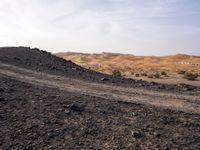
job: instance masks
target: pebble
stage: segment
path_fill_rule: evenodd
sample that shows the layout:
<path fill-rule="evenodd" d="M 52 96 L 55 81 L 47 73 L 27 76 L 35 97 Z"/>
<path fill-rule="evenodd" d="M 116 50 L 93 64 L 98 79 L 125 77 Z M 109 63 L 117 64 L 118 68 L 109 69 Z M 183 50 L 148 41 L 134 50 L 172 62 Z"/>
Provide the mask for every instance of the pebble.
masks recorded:
<path fill-rule="evenodd" d="M 70 114 L 70 110 L 65 110 L 65 114 Z"/>
<path fill-rule="evenodd" d="M 132 112 L 132 115 L 135 116 L 136 116 L 136 113 Z"/>
<path fill-rule="evenodd" d="M 5 100 L 5 98 L 1 97 L 0 98 L 0 102 L 6 101 Z"/>
<path fill-rule="evenodd" d="M 84 106 L 82 105 L 76 104 L 72 104 L 70 108 L 72 110 L 78 112 L 80 112 L 84 111 Z"/>

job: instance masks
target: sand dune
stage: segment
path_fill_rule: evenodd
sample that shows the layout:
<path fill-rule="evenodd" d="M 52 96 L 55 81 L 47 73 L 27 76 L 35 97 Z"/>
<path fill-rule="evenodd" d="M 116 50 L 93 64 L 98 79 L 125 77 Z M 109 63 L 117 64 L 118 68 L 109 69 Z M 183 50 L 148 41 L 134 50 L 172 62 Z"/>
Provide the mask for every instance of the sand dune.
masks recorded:
<path fill-rule="evenodd" d="M 76 53 L 69 52 L 65 53 L 57 53 L 56 55 L 60 57 L 62 57 L 68 60 L 71 60 L 76 63 L 87 68 L 89 68 L 102 72 L 111 73 L 112 70 L 117 69 L 121 71 L 126 75 L 132 72 L 139 72 L 139 74 L 142 70 L 144 72 L 153 71 L 161 71 L 174 72 L 180 70 L 190 71 L 195 72 L 200 72 L 200 56 L 193 56 L 181 54 L 160 57 L 150 56 L 141 56 L 127 55 L 110 53 L 92 54 Z"/>
<path fill-rule="evenodd" d="M 66 53 L 57 53 L 56 55 L 72 61 L 84 67 L 88 68 L 105 73 L 110 73 L 115 69 L 120 70 L 123 74 L 124 75 L 129 76 L 134 73 L 149 72 L 165 71 L 169 73 L 173 73 L 182 70 L 199 73 L 200 71 L 200 56 L 193 56 L 181 54 L 160 57 L 150 56 L 142 56 L 126 55 L 111 53 L 92 54 L 76 53 L 68 52 Z"/>
<path fill-rule="evenodd" d="M 178 54 L 174 55 L 157 57 L 155 56 L 138 56 L 126 54 L 108 53 L 102 52 L 104 53 L 97 54 L 79 53 L 68 52 L 64 53 L 57 53 L 56 55 L 65 59 L 70 60 L 86 68 L 88 68 L 97 71 L 109 74 L 111 74 L 113 70 L 120 70 L 124 76 L 132 78 L 135 78 L 135 74 L 140 74 L 140 78 L 147 80 L 151 80 L 156 81 L 153 79 L 149 79 L 148 77 L 142 77 L 141 75 L 142 73 L 151 74 L 164 71 L 168 74 L 168 77 L 164 77 L 162 78 L 166 80 L 157 80 L 159 79 L 155 80 L 159 82 L 165 82 L 176 83 L 185 82 L 189 84 L 191 84 L 200 85 L 200 81 L 192 82 L 185 80 L 182 79 L 182 76 L 177 74 L 180 70 L 183 70 L 189 72 L 200 73 L 200 56 L 194 56 L 182 54 Z"/>

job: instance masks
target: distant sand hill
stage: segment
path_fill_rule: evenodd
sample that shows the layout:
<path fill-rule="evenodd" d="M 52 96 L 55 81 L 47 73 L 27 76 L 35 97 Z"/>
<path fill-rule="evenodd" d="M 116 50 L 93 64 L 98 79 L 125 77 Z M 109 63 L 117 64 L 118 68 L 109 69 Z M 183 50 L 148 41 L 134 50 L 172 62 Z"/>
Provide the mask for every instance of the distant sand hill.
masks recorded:
<path fill-rule="evenodd" d="M 105 53 L 95 54 L 79 53 L 67 52 L 65 53 L 57 53 L 56 55 L 72 61 L 86 68 L 87 68 L 101 72 L 110 74 L 114 70 L 119 70 L 126 76 L 130 76 L 134 74 L 141 73 L 149 73 L 165 71 L 169 74 L 177 72 L 181 70 L 192 72 L 200 73 L 200 56 L 193 56 L 182 54 L 158 57 L 154 56 L 136 56 L 127 54 Z"/>

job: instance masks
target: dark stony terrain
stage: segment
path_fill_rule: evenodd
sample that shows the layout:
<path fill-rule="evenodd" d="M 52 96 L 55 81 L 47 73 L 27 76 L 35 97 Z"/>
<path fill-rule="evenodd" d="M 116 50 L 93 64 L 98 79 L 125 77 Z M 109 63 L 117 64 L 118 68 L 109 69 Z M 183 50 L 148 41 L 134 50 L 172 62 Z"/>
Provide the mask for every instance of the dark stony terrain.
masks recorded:
<path fill-rule="evenodd" d="M 77 93 L 59 89 L 59 88 L 43 86 L 36 83 L 32 84 L 25 81 L 20 81 L 13 77 L 7 76 L 0 72 L 0 145 L 0 149 L 4 150 L 51 149 L 106 149 L 110 150 L 115 149 L 162 149 L 166 150 L 175 149 L 179 149 L 200 150 L 200 114 L 169 109 L 157 106 L 141 104 L 136 102 L 130 102 L 109 98 L 103 98 L 86 94 Z M 37 49 L 33 49 L 22 47 L 16 48 L 0 48 L 0 62 L 6 64 L 50 74 L 68 77 L 86 81 L 90 84 L 94 82 L 133 88 L 134 87 L 174 93 L 185 94 L 186 96 L 199 95 L 199 87 L 188 86 L 183 84 L 181 85 L 167 85 L 120 78 L 115 78 L 111 76 L 84 69 L 77 65 L 71 62 L 54 56 L 49 53 Z M 190 101 L 194 104 L 199 104 L 199 100 Z M 155 100 L 160 97 L 151 95 Z M 4 69 L 0 68 L 1 72 Z"/>
<path fill-rule="evenodd" d="M 181 149 L 200 149 L 200 115 L 196 115 L 167 109 L 163 109 L 131 103 L 112 100 L 107 100 L 85 95 L 79 95 L 54 89 L 36 86 L 11 79 L 3 77 L 1 77 L 0 84 L 0 149 L 17 149 L 21 150 L 26 149 Z"/>

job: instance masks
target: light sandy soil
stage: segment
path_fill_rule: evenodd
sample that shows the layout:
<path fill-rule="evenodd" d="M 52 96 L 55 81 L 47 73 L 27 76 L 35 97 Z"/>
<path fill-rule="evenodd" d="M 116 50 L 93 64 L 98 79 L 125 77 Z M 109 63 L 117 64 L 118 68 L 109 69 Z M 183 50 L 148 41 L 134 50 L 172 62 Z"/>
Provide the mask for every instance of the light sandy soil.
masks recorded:
<path fill-rule="evenodd" d="M 97 83 L 93 83 L 85 81 L 74 79 L 43 73 L 41 73 L 13 66 L 1 63 L 0 64 L 0 76 L 6 76 L 17 79 L 17 80 L 37 85 L 61 89 L 69 92 L 85 94 L 102 98 L 110 99 L 114 99 L 131 102 L 144 104 L 149 105 L 154 105 L 160 107 L 171 108 L 169 109 L 179 110 L 187 112 L 200 113 L 200 93 L 196 92 L 196 95 L 167 92 L 156 91 L 139 88 L 128 88 L 116 86 L 108 85 Z"/>
<path fill-rule="evenodd" d="M 128 78 L 141 79 L 162 83 L 175 84 L 184 83 L 196 86 L 200 86 L 200 77 L 195 81 L 190 81 L 183 79 L 183 75 L 178 75 L 177 71 L 183 70 L 188 72 L 192 72 L 200 74 L 200 56 L 193 56 L 181 54 L 174 55 L 168 56 L 157 57 L 153 56 L 142 56 L 126 55 L 109 53 L 93 54 L 75 53 L 70 52 L 66 53 L 60 53 L 54 54 L 65 59 L 70 60 L 83 67 L 104 73 L 111 74 L 113 70 L 117 70 L 121 71 L 122 75 Z M 162 76 L 161 79 L 151 79 L 147 77 L 142 76 L 141 73 L 146 73 L 147 75 L 154 74 L 157 72 L 161 73 L 163 71 L 167 73 L 168 77 Z M 135 77 L 135 74 L 140 74 L 140 77 Z"/>

